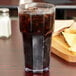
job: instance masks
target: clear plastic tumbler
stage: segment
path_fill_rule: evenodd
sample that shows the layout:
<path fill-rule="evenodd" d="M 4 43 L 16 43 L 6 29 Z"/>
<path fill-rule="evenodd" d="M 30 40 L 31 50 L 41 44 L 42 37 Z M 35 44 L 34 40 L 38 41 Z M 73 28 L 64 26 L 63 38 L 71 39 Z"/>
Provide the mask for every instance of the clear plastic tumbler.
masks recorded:
<path fill-rule="evenodd" d="M 50 60 L 51 42 L 51 38 L 53 30 L 54 23 L 55 17 L 55 6 L 52 4 L 46 3 L 42 3 L 38 2 L 40 3 L 32 2 L 34 3 L 30 3 L 22 4 L 20 5 L 18 11 L 19 17 L 19 21 L 20 31 L 22 35 L 23 39 L 24 54 L 25 58 L 25 71 L 29 71 L 33 72 L 38 73 L 45 71 L 48 71 L 49 70 Z"/>

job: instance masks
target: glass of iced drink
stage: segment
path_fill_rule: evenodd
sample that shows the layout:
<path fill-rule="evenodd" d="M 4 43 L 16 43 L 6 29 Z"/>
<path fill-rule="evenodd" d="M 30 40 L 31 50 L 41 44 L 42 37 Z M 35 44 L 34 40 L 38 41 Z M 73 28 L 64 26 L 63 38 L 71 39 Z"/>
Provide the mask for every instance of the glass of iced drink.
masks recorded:
<path fill-rule="evenodd" d="M 20 31 L 22 35 L 23 39 L 24 54 L 25 60 L 25 71 L 30 71 L 35 73 L 39 73 L 44 71 L 48 71 L 49 70 L 50 60 L 50 52 L 51 48 L 50 50 L 51 44 L 51 38 L 53 30 L 55 15 L 55 8 L 53 4 L 45 3 L 36 3 L 32 2 L 34 3 L 28 3 L 20 5 L 18 11 L 19 17 L 19 21 Z"/>

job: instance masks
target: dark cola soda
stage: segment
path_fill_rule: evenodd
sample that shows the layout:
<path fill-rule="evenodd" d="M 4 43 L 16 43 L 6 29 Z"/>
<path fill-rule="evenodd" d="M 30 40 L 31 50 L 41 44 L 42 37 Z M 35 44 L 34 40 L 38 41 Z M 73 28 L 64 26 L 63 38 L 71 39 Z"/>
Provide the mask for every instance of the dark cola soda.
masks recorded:
<path fill-rule="evenodd" d="M 51 37 L 53 29 L 54 19 L 54 15 L 53 11 L 52 13 L 46 13 L 45 11 L 45 14 L 40 12 L 39 13 L 34 11 L 25 11 L 21 13 L 19 13 L 19 14 L 20 30 L 22 34 L 23 38 L 24 47 L 25 63 L 25 70 L 27 71 L 40 72 L 44 71 L 48 71 L 50 62 L 50 51 Z M 42 8 L 38 8 L 38 10 L 43 10 Z M 36 9 L 37 11 L 37 8 Z"/>

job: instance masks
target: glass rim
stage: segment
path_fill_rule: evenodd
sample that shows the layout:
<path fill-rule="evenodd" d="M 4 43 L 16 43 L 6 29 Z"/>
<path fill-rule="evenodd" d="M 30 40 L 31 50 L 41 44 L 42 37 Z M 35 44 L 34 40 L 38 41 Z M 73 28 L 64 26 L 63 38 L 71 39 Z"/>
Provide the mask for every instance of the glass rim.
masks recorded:
<path fill-rule="evenodd" d="M 48 8 L 49 5 L 49 7 L 50 8 L 55 8 L 55 5 L 50 3 L 40 2 L 31 2 L 29 3 L 24 3 L 20 5 L 19 4 L 19 8 L 22 8 L 23 5 L 27 5 L 34 4 L 39 4 L 42 5 L 40 4 L 47 5 L 48 5 L 46 8 Z"/>

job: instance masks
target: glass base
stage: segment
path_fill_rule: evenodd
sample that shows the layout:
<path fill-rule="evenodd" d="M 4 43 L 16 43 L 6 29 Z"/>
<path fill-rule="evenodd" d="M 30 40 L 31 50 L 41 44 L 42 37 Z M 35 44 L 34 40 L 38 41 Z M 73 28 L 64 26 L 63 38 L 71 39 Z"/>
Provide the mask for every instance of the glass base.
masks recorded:
<path fill-rule="evenodd" d="M 49 71 L 49 68 L 47 66 L 46 68 L 38 70 L 35 70 L 28 68 L 23 69 L 27 72 L 39 73 Z"/>

